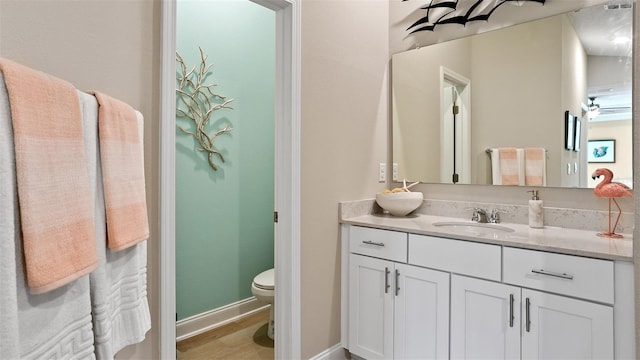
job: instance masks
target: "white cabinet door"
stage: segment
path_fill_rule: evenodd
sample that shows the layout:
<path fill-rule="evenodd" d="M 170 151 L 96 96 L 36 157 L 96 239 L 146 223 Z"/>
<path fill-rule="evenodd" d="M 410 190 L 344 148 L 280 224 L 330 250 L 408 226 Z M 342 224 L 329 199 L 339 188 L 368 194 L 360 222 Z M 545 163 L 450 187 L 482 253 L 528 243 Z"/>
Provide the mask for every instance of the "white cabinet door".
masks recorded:
<path fill-rule="evenodd" d="M 396 296 L 394 302 L 394 359 L 448 359 L 449 341 L 449 273 L 395 263 L 396 267 L 394 273 Z"/>
<path fill-rule="evenodd" d="M 393 284 L 394 262 L 357 255 L 350 255 L 350 266 L 349 313 L 349 351 L 366 359 L 390 359 L 393 355 L 393 305 L 394 289 Z"/>
<path fill-rule="evenodd" d="M 522 289 L 523 305 L 522 350 L 522 359 L 613 359 L 614 354 L 613 327 L 613 307 L 530 290 Z"/>
<path fill-rule="evenodd" d="M 451 275 L 451 359 L 520 359 L 520 288 L 503 284 L 461 276 Z"/>

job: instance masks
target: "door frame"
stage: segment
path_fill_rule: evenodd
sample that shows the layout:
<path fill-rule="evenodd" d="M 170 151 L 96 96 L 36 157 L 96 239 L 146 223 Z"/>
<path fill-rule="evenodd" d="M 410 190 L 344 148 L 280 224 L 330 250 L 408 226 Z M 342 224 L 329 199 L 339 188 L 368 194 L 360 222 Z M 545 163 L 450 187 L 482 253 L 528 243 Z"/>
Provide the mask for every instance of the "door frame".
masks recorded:
<path fill-rule="evenodd" d="M 275 281 L 278 285 L 275 290 L 275 320 L 276 324 L 275 349 L 275 358 L 300 358 L 301 351 L 300 256 L 300 73 L 301 66 L 300 47 L 300 0 L 250 0 L 276 12 L 276 76 L 275 131 L 275 207 L 279 214 L 278 222 L 275 226 Z M 161 1 L 162 21 L 161 60 L 161 98 L 159 183 L 160 275 L 160 325 L 160 358 L 165 359 L 176 359 L 176 344 L 175 223 L 175 115 L 176 109 L 175 82 L 176 66 L 175 62 L 176 42 L 176 0 Z"/>
<path fill-rule="evenodd" d="M 460 166 L 461 171 L 460 184 L 469 184 L 471 180 L 471 94 L 471 81 L 467 78 L 441 65 L 439 78 L 440 86 L 440 139 L 445 139 L 444 130 L 446 126 L 444 111 L 445 107 L 445 101 L 443 91 L 446 82 L 452 83 L 459 91 L 460 100 L 462 104 L 460 116 L 462 120 L 461 125 L 461 155 L 462 160 Z M 443 176 L 442 165 L 446 163 L 447 152 L 444 140 L 440 145 L 441 175 L 441 181 Z M 451 176 L 448 174 L 449 179 L 443 182 L 450 183 Z"/>

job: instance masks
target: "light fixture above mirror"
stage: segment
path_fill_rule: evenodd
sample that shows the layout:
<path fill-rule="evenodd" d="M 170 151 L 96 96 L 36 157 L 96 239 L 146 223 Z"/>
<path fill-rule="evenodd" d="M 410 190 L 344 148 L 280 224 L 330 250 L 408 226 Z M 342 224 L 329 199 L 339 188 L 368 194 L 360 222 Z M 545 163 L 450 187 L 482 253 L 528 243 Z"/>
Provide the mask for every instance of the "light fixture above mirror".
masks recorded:
<path fill-rule="evenodd" d="M 435 31 L 438 26 L 449 24 L 456 24 L 464 26 L 474 22 L 488 21 L 493 13 L 505 4 L 513 4 L 520 5 L 527 2 L 532 2 L 544 4 L 547 0 L 501 0 L 489 1 L 479 0 L 464 2 L 445 0 L 430 0 L 429 3 L 421 7 L 416 11 L 421 17 L 408 27 L 407 31 L 411 34 L 423 31 Z"/>

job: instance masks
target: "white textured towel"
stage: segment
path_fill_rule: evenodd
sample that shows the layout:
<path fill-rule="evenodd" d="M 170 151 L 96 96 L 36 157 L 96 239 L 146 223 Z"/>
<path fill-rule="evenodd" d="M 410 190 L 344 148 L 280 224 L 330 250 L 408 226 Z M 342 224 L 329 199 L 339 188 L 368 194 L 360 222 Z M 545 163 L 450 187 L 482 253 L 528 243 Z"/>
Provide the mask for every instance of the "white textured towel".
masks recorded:
<path fill-rule="evenodd" d="M 83 115 L 83 129 L 90 185 L 96 195 L 92 199 L 95 212 L 95 223 L 99 264 L 94 272 L 62 287 L 40 295 L 29 294 L 26 282 L 22 257 L 12 126 L 6 89 L 3 78 L 0 73 L 0 359 L 113 359 L 115 354 L 125 346 L 142 341 L 151 325 L 146 290 L 146 241 L 118 253 L 106 249 L 105 209 L 97 141 L 97 103 L 93 96 L 78 92 Z M 138 113 L 139 131 L 142 135 L 142 116 Z"/>
<path fill-rule="evenodd" d="M 17 190 L 13 140 L 9 103 L 3 78 L 0 73 L 0 340 L 0 359 L 16 359 L 20 357 L 20 345 L 18 336 L 19 322 L 18 317 L 16 260 L 18 255 L 14 246 L 19 239 L 19 225 L 17 207 Z"/>
<path fill-rule="evenodd" d="M 90 274 L 90 283 L 95 345 L 95 354 L 97 359 L 113 359 L 115 354 L 125 346 L 142 341 L 151 326 L 146 289 L 146 240 L 121 251 L 114 251 L 107 248 L 105 204 L 98 137 L 98 105 L 95 97 L 88 94 L 79 93 L 82 113 L 87 125 L 85 135 L 91 145 L 90 166 L 90 187 L 94 189 L 96 206 L 94 213 L 99 264 L 98 268 Z M 137 111 L 138 131 L 142 139 L 142 115 Z"/>
<path fill-rule="evenodd" d="M 2 264 L 0 268 L 0 317 L 1 323 L 0 359 L 94 359 L 94 354 L 89 285 L 89 277 L 85 276 L 57 289 L 38 295 L 30 294 L 26 281 L 22 253 L 22 243 L 17 198 L 15 159 L 13 147 L 13 134 L 4 79 L 0 75 L 0 182 L 0 245 Z"/>

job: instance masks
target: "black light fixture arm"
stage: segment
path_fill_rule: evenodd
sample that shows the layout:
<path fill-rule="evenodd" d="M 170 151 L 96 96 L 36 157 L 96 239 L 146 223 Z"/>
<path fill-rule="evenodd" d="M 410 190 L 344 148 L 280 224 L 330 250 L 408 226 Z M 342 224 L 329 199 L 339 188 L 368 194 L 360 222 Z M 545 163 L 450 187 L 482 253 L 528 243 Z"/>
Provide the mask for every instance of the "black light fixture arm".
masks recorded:
<path fill-rule="evenodd" d="M 544 5 L 547 0 L 477 0 L 473 3 L 466 1 L 461 2 L 457 0 L 456 1 L 444 0 L 446 1 L 431 0 L 428 4 L 419 9 L 427 11 L 426 15 L 420 18 L 406 29 L 411 34 L 422 31 L 434 31 L 436 26 L 444 24 L 457 24 L 465 26 L 467 23 L 475 21 L 488 21 L 493 12 L 505 3 L 512 2 L 535 2 Z M 431 10 L 440 8 L 449 9 L 451 11 L 446 12 L 434 21 L 431 21 Z M 475 12 L 478 7 L 487 1 L 493 4 L 487 7 L 479 13 Z M 468 8 L 464 5 L 471 3 Z M 409 0 L 400 0 L 404 2 Z"/>

